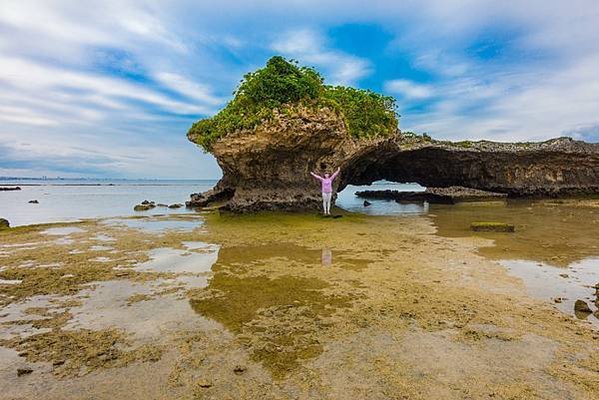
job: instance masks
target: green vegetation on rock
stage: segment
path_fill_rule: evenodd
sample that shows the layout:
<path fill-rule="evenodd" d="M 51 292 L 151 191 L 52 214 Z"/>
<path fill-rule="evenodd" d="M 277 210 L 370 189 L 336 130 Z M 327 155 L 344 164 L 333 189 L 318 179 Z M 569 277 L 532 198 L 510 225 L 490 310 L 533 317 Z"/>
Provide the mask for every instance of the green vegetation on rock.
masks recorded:
<path fill-rule="evenodd" d="M 514 232 L 515 228 L 513 224 L 506 223 L 500 222 L 471 222 L 471 230 L 477 232 Z"/>
<path fill-rule="evenodd" d="M 395 99 L 367 90 L 363 90 L 346 87 L 325 85 L 322 77 L 314 68 L 298 66 L 296 62 L 279 56 L 274 56 L 267 63 L 265 68 L 246 74 L 234 94 L 234 98 L 215 116 L 201 120 L 193 124 L 188 133 L 188 138 L 209 151 L 215 140 L 235 131 L 253 128 L 272 117 L 275 109 L 285 112 L 290 110 L 292 106 L 300 104 L 306 106 L 320 108 L 327 107 L 334 110 L 342 116 L 351 136 L 357 138 L 370 138 L 394 134 L 398 124 Z"/>

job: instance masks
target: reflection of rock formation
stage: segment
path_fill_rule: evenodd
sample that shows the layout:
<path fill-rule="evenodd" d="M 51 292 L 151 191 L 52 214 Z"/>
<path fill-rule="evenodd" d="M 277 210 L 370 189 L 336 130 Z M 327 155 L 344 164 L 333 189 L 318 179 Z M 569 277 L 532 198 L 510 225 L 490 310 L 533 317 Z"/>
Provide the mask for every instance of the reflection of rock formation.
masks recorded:
<path fill-rule="evenodd" d="M 223 205 L 227 208 L 236 211 L 315 208 L 319 203 L 319 188 L 309 174 L 312 169 L 318 172 L 331 171 L 339 165 L 343 170 L 336 183 L 339 191 L 349 184 L 368 184 L 381 179 L 398 182 L 417 182 L 424 186 L 444 187 L 461 186 L 504 193 L 514 196 L 552 196 L 599 193 L 599 144 L 590 144 L 565 138 L 539 143 L 447 142 L 434 141 L 427 138 L 398 133 L 390 138 L 368 139 L 354 139 L 349 136 L 343 120 L 336 114 L 326 109 L 316 112 L 299 106 L 294 113 L 280 114 L 251 131 L 234 132 L 216 141 L 212 151 L 223 171 L 223 177 L 212 191 L 192 195 L 189 206 Z"/>

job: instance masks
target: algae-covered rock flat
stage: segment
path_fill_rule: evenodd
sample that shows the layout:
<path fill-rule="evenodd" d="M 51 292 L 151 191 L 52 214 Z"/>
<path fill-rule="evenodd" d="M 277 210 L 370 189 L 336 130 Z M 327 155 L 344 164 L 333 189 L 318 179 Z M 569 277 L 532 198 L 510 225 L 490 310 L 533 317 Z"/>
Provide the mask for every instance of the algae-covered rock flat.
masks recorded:
<path fill-rule="evenodd" d="M 572 309 L 556 308 L 568 304 L 530 295 L 527 284 L 499 263 L 504 247 L 510 247 L 512 256 L 537 262 L 551 262 L 551 253 L 565 256 L 555 267 L 577 276 L 567 265 L 598 255 L 588 234 L 596 228 L 596 204 L 588 200 L 563 204 L 545 203 L 437 206 L 429 216 L 377 217 L 346 213 L 340 219 L 324 219 L 312 214 L 269 213 L 241 216 L 213 213 L 92 220 L 77 223 L 19 227 L 1 232 L 0 263 L 0 379 L 3 398 L 190 399 L 291 399 L 402 398 L 595 399 L 599 394 L 599 372 L 597 368 L 598 325 L 590 314 L 580 321 Z M 516 233 L 470 232 L 469 225 L 475 219 L 504 219 L 515 212 Z M 567 239 L 542 233 L 544 224 L 553 228 L 552 232 L 573 230 Z M 534 251 L 545 244 L 544 253 Z"/>

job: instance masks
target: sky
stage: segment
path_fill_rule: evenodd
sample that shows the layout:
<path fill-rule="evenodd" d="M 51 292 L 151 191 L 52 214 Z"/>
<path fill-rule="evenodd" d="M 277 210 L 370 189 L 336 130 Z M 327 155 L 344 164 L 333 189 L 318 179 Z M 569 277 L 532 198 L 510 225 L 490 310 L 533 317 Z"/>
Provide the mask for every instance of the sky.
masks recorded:
<path fill-rule="evenodd" d="M 211 179 L 222 175 L 214 158 L 185 139 L 192 122 L 211 116 L 228 102 L 243 75 L 264 65 L 271 56 L 279 54 L 320 70 L 327 83 L 355 86 L 395 96 L 398 103 L 401 129 L 430 134 L 437 139 L 518 141 L 543 140 L 562 135 L 598 143 L 599 134 L 599 0 L 472 0 L 366 1 L 286 0 L 152 1 L 2 0 L 0 4 L 0 176 L 36 177 L 159 178 Z"/>

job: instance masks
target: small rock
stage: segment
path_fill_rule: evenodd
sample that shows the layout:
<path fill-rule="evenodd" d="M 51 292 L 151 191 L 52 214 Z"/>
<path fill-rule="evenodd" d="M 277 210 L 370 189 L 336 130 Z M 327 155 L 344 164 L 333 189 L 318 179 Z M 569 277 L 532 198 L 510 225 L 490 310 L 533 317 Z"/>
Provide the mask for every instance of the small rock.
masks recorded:
<path fill-rule="evenodd" d="M 168 206 L 168 208 L 173 209 L 177 209 L 182 207 L 183 205 L 179 203 L 174 203 L 176 204 L 172 204 Z"/>
<path fill-rule="evenodd" d="M 567 274 L 563 273 L 558 275 L 563 278 L 567 278 L 570 276 Z"/>
<path fill-rule="evenodd" d="M 53 362 L 53 366 L 59 366 L 64 364 L 65 362 L 65 360 L 57 360 Z"/>
<path fill-rule="evenodd" d="M 514 232 L 515 230 L 514 225 L 506 223 L 500 222 L 472 222 L 470 228 L 472 231 L 479 232 Z"/>
<path fill-rule="evenodd" d="M 17 376 L 20 376 L 29 374 L 33 372 L 33 369 L 32 369 L 28 367 L 23 367 L 25 368 L 17 368 Z"/>
<path fill-rule="evenodd" d="M 34 204 L 39 204 L 39 201 L 37 200 L 31 200 L 27 203 Z"/>
<path fill-rule="evenodd" d="M 157 203 L 156 206 L 159 207 L 168 207 L 168 205 L 163 203 Z"/>
<path fill-rule="evenodd" d="M 372 203 L 366 200 L 365 199 L 363 203 L 364 207 L 367 207 L 371 205 Z"/>
<path fill-rule="evenodd" d="M 10 228 L 10 224 L 9 221 L 3 218 L 0 218 L 0 230 L 5 229 L 6 229 Z"/>
<path fill-rule="evenodd" d="M 562 303 L 562 298 L 558 297 L 554 299 L 554 303 Z"/>
<path fill-rule="evenodd" d="M 242 365 L 236 365 L 233 371 L 234 371 L 235 374 L 240 375 L 244 373 L 247 369 L 248 368 Z"/>
<path fill-rule="evenodd" d="M 588 305 L 584 300 L 579 300 L 576 300 L 574 307 L 575 312 L 584 313 L 584 314 L 588 314 L 592 313 L 592 311 Z"/>
<path fill-rule="evenodd" d="M 155 206 L 149 203 L 147 204 L 142 204 L 144 203 L 134 206 L 134 211 L 146 211 L 151 209 L 155 207 Z"/>

